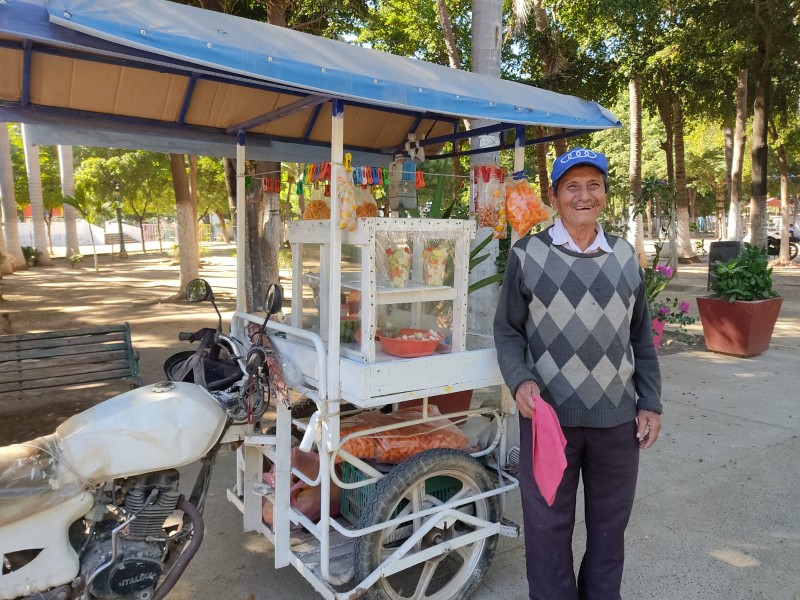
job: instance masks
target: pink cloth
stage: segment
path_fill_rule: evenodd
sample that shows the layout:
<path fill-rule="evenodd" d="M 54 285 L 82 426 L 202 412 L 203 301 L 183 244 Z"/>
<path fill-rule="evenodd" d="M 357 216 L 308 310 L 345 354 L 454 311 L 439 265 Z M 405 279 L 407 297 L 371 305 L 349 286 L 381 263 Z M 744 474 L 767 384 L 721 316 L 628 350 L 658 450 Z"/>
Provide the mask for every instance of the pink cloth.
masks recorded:
<path fill-rule="evenodd" d="M 565 469 L 567 465 L 565 449 L 567 443 L 554 409 L 540 397 L 536 396 L 534 400 L 535 410 L 532 421 L 532 451 L 533 473 L 534 479 L 548 506 L 552 506 Z"/>

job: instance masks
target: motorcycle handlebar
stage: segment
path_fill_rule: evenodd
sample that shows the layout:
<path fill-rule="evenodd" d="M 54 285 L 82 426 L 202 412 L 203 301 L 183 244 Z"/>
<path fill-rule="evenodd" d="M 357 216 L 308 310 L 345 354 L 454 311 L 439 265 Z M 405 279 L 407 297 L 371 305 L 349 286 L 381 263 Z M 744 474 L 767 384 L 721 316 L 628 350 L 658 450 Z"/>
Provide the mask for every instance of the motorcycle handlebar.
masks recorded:
<path fill-rule="evenodd" d="M 246 367 L 247 374 L 252 375 L 256 375 L 264 365 L 266 360 L 266 354 L 263 348 L 259 347 L 253 347 L 248 352 Z"/>
<path fill-rule="evenodd" d="M 180 332 L 178 336 L 180 342 L 181 341 L 191 341 L 192 338 L 194 334 L 189 332 Z"/>

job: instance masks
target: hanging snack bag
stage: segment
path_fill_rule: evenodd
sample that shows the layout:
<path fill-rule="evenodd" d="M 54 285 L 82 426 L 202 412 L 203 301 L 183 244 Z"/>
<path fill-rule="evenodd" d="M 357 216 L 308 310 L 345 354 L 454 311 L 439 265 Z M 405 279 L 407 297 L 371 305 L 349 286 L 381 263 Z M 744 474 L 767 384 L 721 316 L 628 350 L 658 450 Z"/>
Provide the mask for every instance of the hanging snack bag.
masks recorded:
<path fill-rule="evenodd" d="M 506 186 L 505 200 L 506 204 L 506 214 L 512 227 L 520 237 L 527 235 L 534 226 L 552 217 L 552 209 L 543 203 L 526 178 L 522 178 Z"/>
<path fill-rule="evenodd" d="M 504 177 L 504 171 L 493 165 L 482 165 L 475 168 L 475 187 L 476 191 L 475 204 L 475 209 L 478 216 L 478 227 L 490 227 L 494 230 L 493 237 L 497 239 L 504 239 L 506 234 L 505 188 Z"/>
<path fill-rule="evenodd" d="M 355 191 L 356 195 L 356 214 L 358 218 L 378 217 L 378 207 L 370 189 L 370 188 L 357 187 Z"/>
<path fill-rule="evenodd" d="M 306 201 L 305 208 L 303 215 L 303 220 L 330 219 L 331 213 L 330 207 L 321 187 L 317 186 L 306 185 L 305 188 L 308 194 L 308 200 Z"/>
<path fill-rule="evenodd" d="M 357 227 L 356 214 L 356 210 L 355 191 L 351 176 L 345 170 L 343 166 L 337 165 L 335 172 L 337 180 L 337 193 L 339 205 L 339 219 L 338 224 L 341 229 L 348 231 L 355 231 Z"/>

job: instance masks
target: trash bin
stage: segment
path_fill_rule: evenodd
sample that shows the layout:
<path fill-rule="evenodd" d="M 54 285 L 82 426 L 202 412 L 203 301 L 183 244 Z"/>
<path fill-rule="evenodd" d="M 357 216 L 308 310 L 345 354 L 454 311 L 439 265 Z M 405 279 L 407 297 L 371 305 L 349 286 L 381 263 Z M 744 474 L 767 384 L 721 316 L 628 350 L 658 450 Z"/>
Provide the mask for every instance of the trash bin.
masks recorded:
<path fill-rule="evenodd" d="M 717 241 L 711 243 L 709 252 L 707 290 L 710 289 L 713 282 L 716 278 L 715 269 L 715 263 L 718 261 L 725 262 L 739 255 L 742 247 L 742 243 L 737 241 Z"/>

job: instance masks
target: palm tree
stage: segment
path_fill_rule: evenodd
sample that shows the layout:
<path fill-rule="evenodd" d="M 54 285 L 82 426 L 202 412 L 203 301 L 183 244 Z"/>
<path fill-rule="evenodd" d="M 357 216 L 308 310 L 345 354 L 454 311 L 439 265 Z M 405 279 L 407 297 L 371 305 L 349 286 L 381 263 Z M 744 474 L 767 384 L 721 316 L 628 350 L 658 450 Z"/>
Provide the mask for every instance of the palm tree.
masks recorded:
<path fill-rule="evenodd" d="M 39 264 L 46 266 L 51 264 L 51 257 L 47 251 L 48 241 L 42 188 L 39 147 L 27 142 L 26 125 L 22 124 L 22 136 L 26 167 L 28 174 L 29 191 L 33 222 L 34 244 L 42 253 L 38 259 Z"/>
<path fill-rule="evenodd" d="M 72 196 L 63 196 L 63 204 L 73 207 L 84 219 L 89 225 L 90 238 L 93 250 L 95 271 L 99 273 L 99 262 L 92 227 L 97 221 L 104 221 L 113 218 L 114 207 L 110 201 L 103 201 L 98 198 L 91 195 L 83 183 L 77 183 Z"/>
<path fill-rule="evenodd" d="M 13 269 L 27 269 L 27 264 L 21 249 L 18 226 L 19 221 L 14 190 L 14 180 L 10 147 L 10 142 L 7 123 L 0 123 L 0 195 L 2 197 L 4 239 L 8 255 L 7 266 L 13 265 Z"/>

